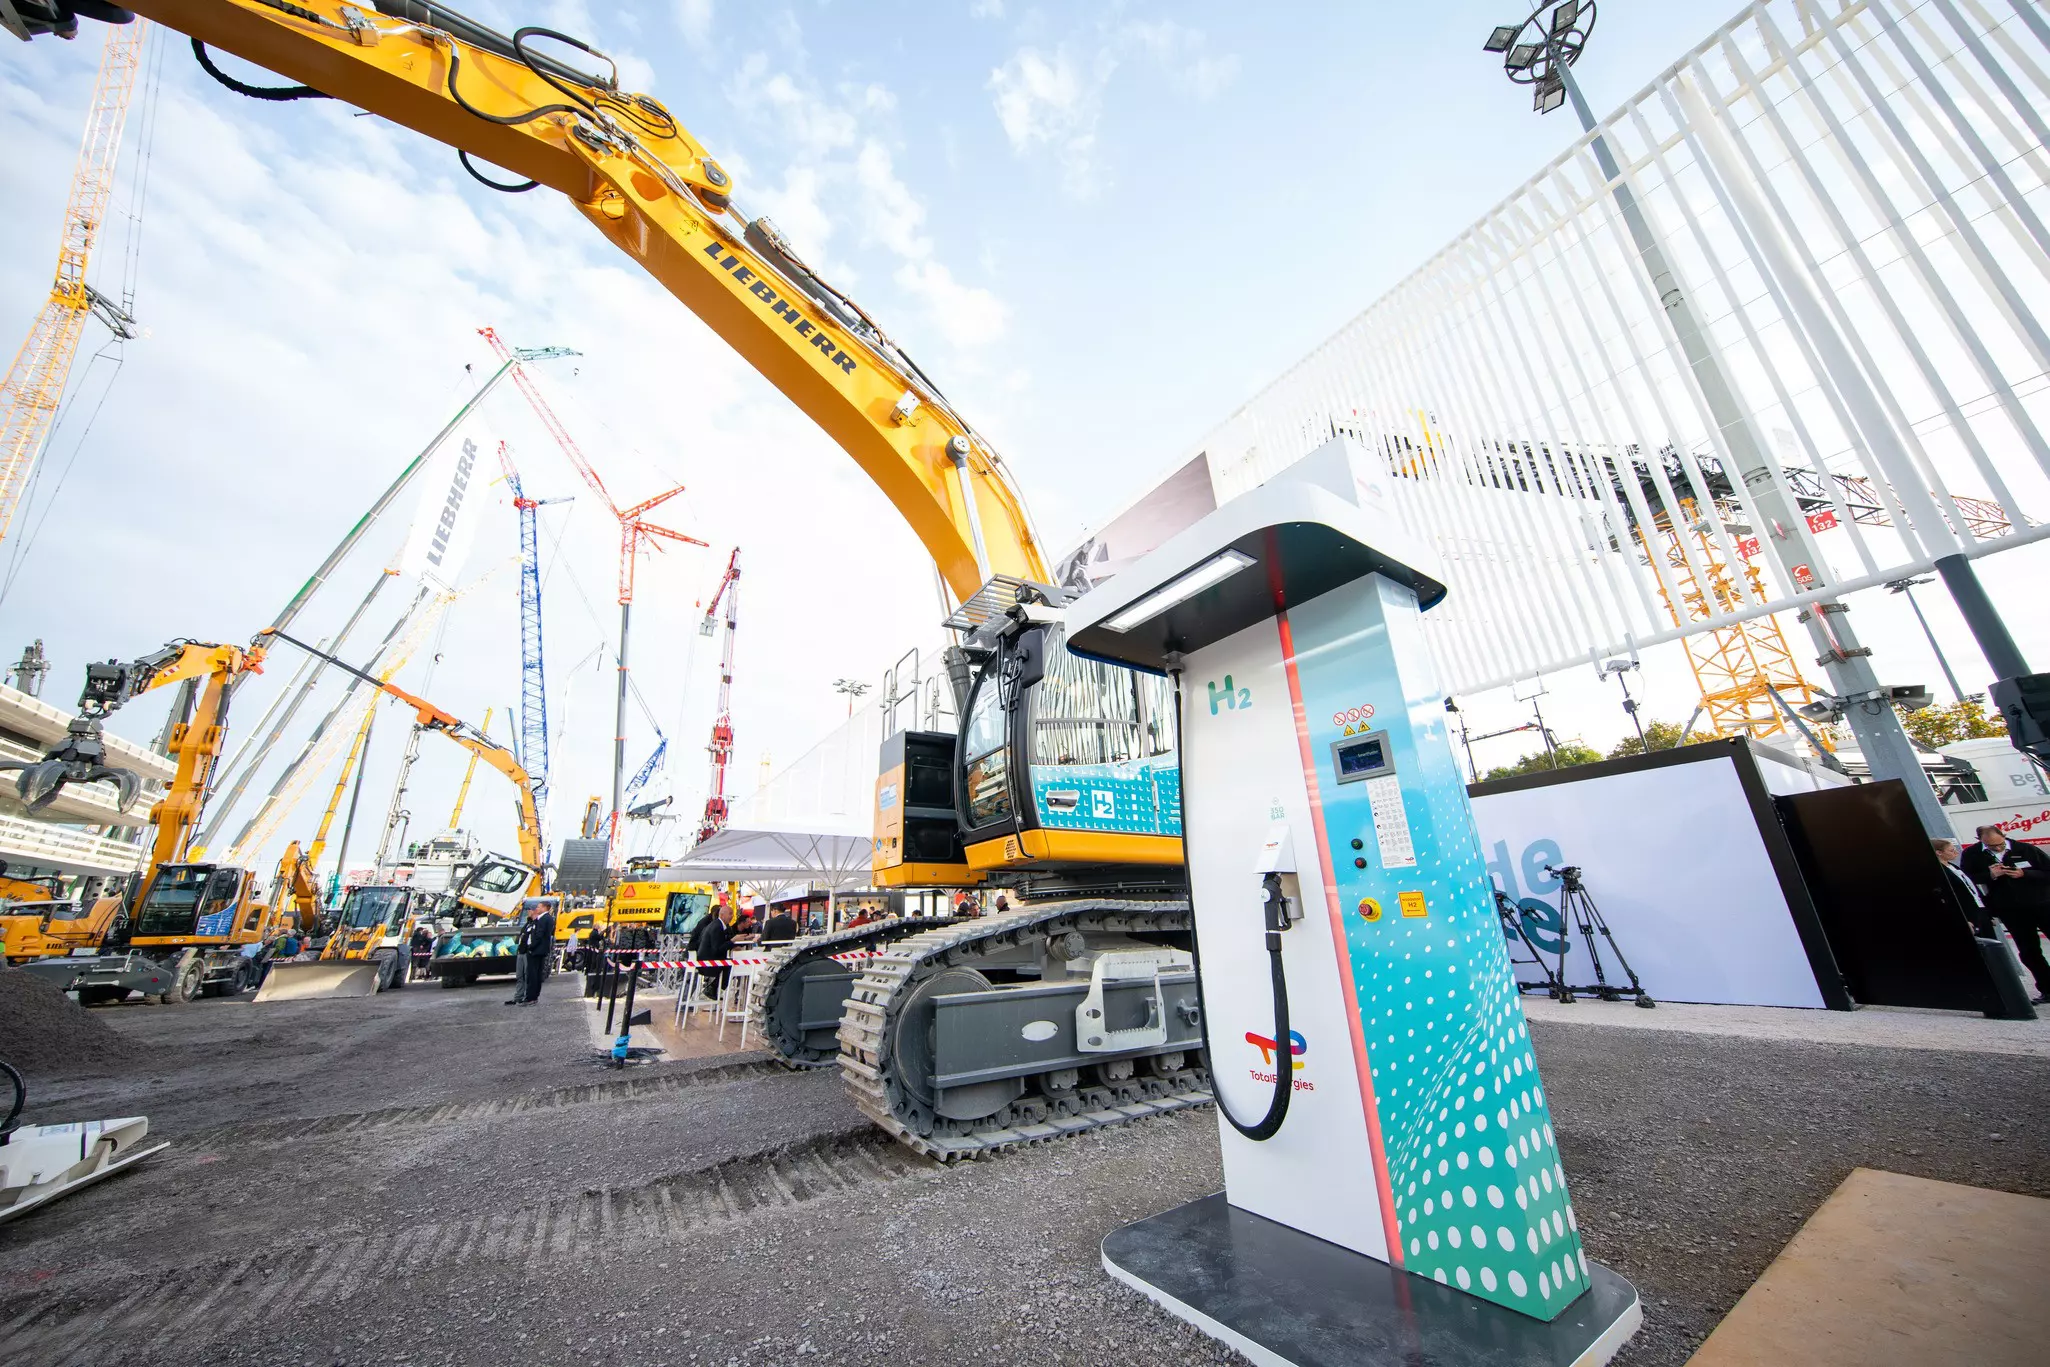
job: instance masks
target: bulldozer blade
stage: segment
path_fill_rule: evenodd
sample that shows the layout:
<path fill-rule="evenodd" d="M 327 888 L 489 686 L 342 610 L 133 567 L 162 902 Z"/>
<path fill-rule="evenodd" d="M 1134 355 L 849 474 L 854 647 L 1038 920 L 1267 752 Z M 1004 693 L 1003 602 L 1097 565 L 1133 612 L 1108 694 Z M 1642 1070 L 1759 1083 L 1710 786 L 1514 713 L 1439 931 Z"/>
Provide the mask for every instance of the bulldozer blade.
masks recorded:
<path fill-rule="evenodd" d="M 299 963 L 274 963 L 254 998 L 255 1002 L 361 997 L 374 995 L 378 990 L 379 965 L 373 962 L 359 961 L 315 961 Z"/>

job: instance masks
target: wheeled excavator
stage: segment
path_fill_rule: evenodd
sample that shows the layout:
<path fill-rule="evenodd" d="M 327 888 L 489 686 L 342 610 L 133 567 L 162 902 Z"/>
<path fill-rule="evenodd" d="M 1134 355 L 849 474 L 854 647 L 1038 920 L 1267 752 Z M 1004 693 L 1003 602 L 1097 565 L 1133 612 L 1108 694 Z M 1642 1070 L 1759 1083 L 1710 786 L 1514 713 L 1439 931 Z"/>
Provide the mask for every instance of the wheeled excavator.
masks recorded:
<path fill-rule="evenodd" d="M 152 846 L 126 911 L 125 939 L 118 933 L 120 898 L 102 899 L 88 916 L 94 924 L 106 917 L 107 953 L 37 960 L 22 967 L 76 992 L 84 1005 L 116 1001 L 134 991 L 174 1004 L 201 995 L 224 995 L 247 988 L 254 966 L 243 950 L 276 934 L 277 916 L 252 869 L 187 859 L 215 763 L 224 749 L 228 704 L 238 680 L 260 669 L 265 647 L 178 641 L 138 660 L 93 662 L 66 737 L 38 762 L 0 765 L 18 770 L 17 791 L 32 810 L 45 806 L 67 783 L 115 783 L 122 807 L 133 801 L 141 786 L 135 773 L 107 764 L 103 719 L 132 699 L 167 684 L 186 683 L 178 719 L 168 731 L 167 752 L 177 761 L 173 779 L 150 815 Z"/>
<path fill-rule="evenodd" d="M 432 703 L 283 632 L 271 629 L 258 638 L 281 640 L 415 708 L 419 728 L 447 737 L 504 775 L 514 788 L 520 860 L 490 854 L 473 867 L 449 895 L 397 884 L 365 884 L 349 889 L 332 932 L 315 960 L 272 963 L 256 1001 L 365 996 L 404 987 L 411 977 L 410 939 L 416 926 L 459 910 L 469 919 L 501 924 L 515 917 L 530 892 L 538 892 L 543 858 L 538 815 L 530 777 L 510 751 Z M 437 946 L 437 959 L 442 948 L 461 949 L 444 936 Z"/>
<path fill-rule="evenodd" d="M 891 886 L 1011 888 L 1022 908 L 1005 916 L 945 923 L 881 923 L 798 943 L 758 979 L 765 1038 L 788 1062 L 839 1067 L 858 1104 L 880 1125 L 920 1152 L 952 1159 L 1207 1100 L 1183 871 L 1172 712 L 1159 688 L 1134 673 L 1070 656 L 1042 544 L 999 456 L 909 356 L 855 302 L 820 278 L 771 222 L 740 211 L 731 174 L 655 97 L 622 89 L 613 60 L 580 38 L 529 25 L 507 36 L 431 0 L 139 0 L 132 9 L 191 36 L 201 59 L 215 46 L 302 84 L 242 93 L 342 100 L 455 148 L 470 175 L 509 192 L 544 186 L 562 195 L 806 413 L 871 477 L 927 548 L 956 603 L 948 668 L 963 721 L 958 734 L 901 733 L 886 740 L 877 797 L 875 881 Z M 60 28 L 74 13 L 64 0 L 13 1 L 23 15 L 47 8 Z M 520 179 L 487 177 L 480 160 Z"/>

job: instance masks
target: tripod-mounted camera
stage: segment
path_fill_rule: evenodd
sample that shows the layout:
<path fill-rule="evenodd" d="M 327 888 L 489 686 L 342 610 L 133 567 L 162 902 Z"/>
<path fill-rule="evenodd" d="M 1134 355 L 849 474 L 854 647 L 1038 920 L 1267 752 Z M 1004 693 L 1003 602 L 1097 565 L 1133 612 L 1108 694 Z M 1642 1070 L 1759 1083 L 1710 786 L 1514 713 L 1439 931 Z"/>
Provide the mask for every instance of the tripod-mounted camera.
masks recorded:
<path fill-rule="evenodd" d="M 1511 947 L 1508 955 L 1513 970 L 1524 967 L 1535 967 L 1544 979 L 1542 984 L 1517 981 L 1519 992 L 1542 985 L 1549 996 L 1558 997 L 1564 989 L 1562 979 L 1545 960 L 1539 947 L 1526 928 L 1523 911 L 1509 895 L 1497 887 L 1492 894 L 1505 941 L 1520 941 L 1529 954 L 1529 958 L 1519 958 Z"/>
<path fill-rule="evenodd" d="M 1605 1001 L 1619 1001 L 1628 996 L 1634 996 L 1637 1007 L 1650 1009 L 1656 1006 L 1619 948 L 1605 919 L 1584 886 L 1579 866 L 1545 866 L 1545 870 L 1559 878 L 1562 887 L 1560 909 L 1560 942 L 1557 972 L 1552 974 L 1551 995 L 1561 1002 L 1574 1002 L 1577 993 L 1590 993 Z M 1565 962 L 1571 943 L 1566 931 L 1569 916 L 1587 948 L 1597 983 L 1575 987 L 1567 982 Z M 1609 947 L 1630 985 L 1628 989 L 1609 983 L 1595 936 L 1597 931 Z"/>

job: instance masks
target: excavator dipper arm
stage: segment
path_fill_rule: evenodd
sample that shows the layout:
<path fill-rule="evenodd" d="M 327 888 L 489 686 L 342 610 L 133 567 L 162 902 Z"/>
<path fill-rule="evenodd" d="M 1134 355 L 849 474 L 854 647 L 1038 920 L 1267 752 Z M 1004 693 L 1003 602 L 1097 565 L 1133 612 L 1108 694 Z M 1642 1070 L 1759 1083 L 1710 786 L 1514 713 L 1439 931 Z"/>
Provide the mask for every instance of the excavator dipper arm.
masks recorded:
<path fill-rule="evenodd" d="M 606 237 L 642 266 L 830 435 L 881 489 L 924 544 L 956 597 L 964 601 L 995 574 L 1046 581 L 1045 556 L 999 457 L 897 345 L 858 306 L 820 279 L 769 221 L 739 212 L 728 172 L 657 100 L 619 89 L 608 57 L 569 36 L 531 26 L 503 36 L 439 4 L 418 0 L 378 0 L 372 5 L 322 0 L 139 0 L 130 7 L 150 19 L 399 124 L 563 195 Z"/>

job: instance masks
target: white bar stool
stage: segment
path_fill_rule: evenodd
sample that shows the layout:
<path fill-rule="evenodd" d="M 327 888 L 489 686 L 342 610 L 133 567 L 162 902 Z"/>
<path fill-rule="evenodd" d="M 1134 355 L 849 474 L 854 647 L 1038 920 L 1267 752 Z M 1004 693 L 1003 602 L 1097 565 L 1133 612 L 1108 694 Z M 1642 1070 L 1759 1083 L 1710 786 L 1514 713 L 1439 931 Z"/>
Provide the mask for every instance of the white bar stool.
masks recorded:
<path fill-rule="evenodd" d="M 740 1025 L 739 1046 L 745 1049 L 752 1018 L 751 998 L 755 967 L 750 965 L 737 965 L 730 970 L 720 1004 L 718 1038 L 723 1042 L 726 1024 L 737 1021 Z"/>
<path fill-rule="evenodd" d="M 700 990 L 702 976 L 693 955 L 679 974 L 674 1021 L 681 1028 L 687 1028 L 692 1017 L 700 1012 L 720 1010 L 720 1000 L 703 996 Z"/>

